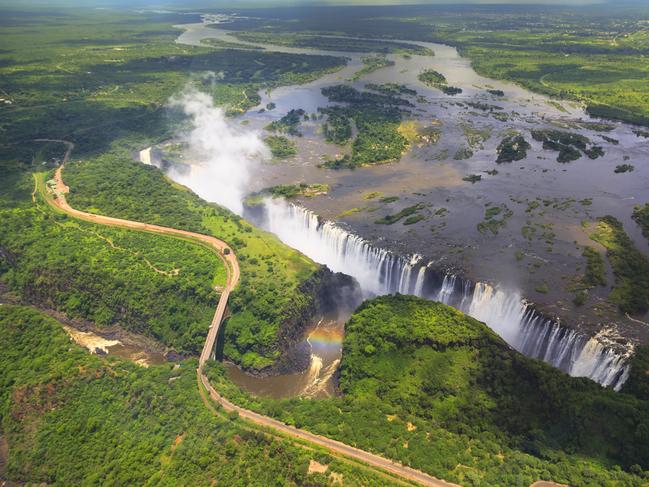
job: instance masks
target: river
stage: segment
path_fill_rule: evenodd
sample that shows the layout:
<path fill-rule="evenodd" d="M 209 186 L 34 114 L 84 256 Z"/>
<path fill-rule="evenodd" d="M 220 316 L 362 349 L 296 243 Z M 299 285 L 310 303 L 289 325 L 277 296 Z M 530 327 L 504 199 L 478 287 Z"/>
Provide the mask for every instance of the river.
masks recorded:
<path fill-rule="evenodd" d="M 300 207 L 290 211 L 280 203 L 268 207 L 267 212 L 282 220 L 274 227 L 271 220 L 257 222 L 317 261 L 355 276 L 370 294 L 405 291 L 444 301 L 445 272 L 435 273 L 434 269 L 459 272 L 471 281 L 454 280 L 455 289 L 446 284 L 447 301 L 484 320 L 518 350 L 547 361 L 575 375 L 585 375 L 605 384 L 618 384 L 624 376 L 623 360 L 631 352 L 633 340 L 646 339 L 646 332 L 617 315 L 601 317 L 601 309 L 594 305 L 576 309 L 571 304 L 565 281 L 582 266 L 580 245 L 592 245 L 582 223 L 602 214 L 612 214 L 622 220 L 637 246 L 646 252 L 647 244 L 630 217 L 633 205 L 648 198 L 649 168 L 637 166 L 632 178 L 614 175 L 612 169 L 623 160 L 640 160 L 649 145 L 627 125 L 615 122 L 605 132 L 589 124 L 589 118 L 580 106 L 534 94 L 514 84 L 480 77 L 453 47 L 435 43 L 404 41 L 431 49 L 435 56 L 389 54 L 394 65 L 349 81 L 363 65 L 361 58 L 368 53 L 329 51 L 247 43 L 232 37 L 225 24 L 208 26 L 204 23 L 180 25 L 184 30 L 176 42 L 198 46 L 207 38 L 252 45 L 276 52 L 331 55 L 349 58 L 346 67 L 309 83 L 260 92 L 261 103 L 235 120 L 256 131 L 295 108 L 311 113 L 329 104 L 320 89 L 345 82 L 360 90 L 368 83 L 399 83 L 416 90 L 420 97 L 411 116 L 422 126 L 440 127 L 443 133 L 438 143 L 416 146 L 398 162 L 366 169 L 334 171 L 319 168 L 323 155 L 337 155 L 341 149 L 323 140 L 320 121 L 305 121 L 299 126 L 305 137 L 297 138 L 298 156 L 285 162 L 259 165 L 249 187 L 250 193 L 272 185 L 299 182 L 330 184 L 328 196 L 298 200 Z M 274 396 L 301 395 L 319 396 L 334 393 L 330 379 L 341 354 L 342 323 L 318 318 L 303 346 L 311 347 L 311 367 L 303 373 L 262 379 L 249 376 L 230 366 L 233 380 L 252 392 Z M 495 166 L 494 151 L 502 136 L 512 130 L 527 132 L 535 128 L 562 128 L 588 136 L 607 153 L 596 161 L 583 158 L 570 164 L 559 164 L 536 142 L 524 162 Z M 387 265 L 377 257 L 367 261 L 367 246 L 405 256 L 425 255 L 425 261 L 404 257 L 396 272 L 404 285 L 393 285 L 385 273 L 366 278 L 368 266 Z M 425 221 L 414 225 L 374 225 L 375 218 L 418 202 L 429 206 Z M 486 206 L 504 206 L 512 209 L 512 217 L 496 236 L 479 234 L 475 229 L 483 219 Z M 463 93 L 452 98 L 424 85 L 416 78 L 422 70 L 431 68 L 443 74 L 450 85 L 462 88 Z M 341 231 L 325 245 L 321 225 L 308 223 L 310 211 L 331 221 Z M 543 318 L 526 305 L 522 296 L 531 297 L 544 312 L 569 320 L 572 329 L 558 326 L 557 322 Z M 501 119 L 470 107 L 469 101 L 497 105 L 508 117 Z M 371 191 L 400 198 L 398 202 L 384 207 L 366 198 Z M 349 242 L 352 234 L 364 243 L 343 256 L 339 250 L 342 242 Z M 520 232 L 524 226 L 536 227 L 545 237 L 531 241 Z M 468 160 L 457 160 L 452 154 L 470 144 L 474 154 Z M 474 185 L 461 180 L 468 173 L 482 174 L 482 181 Z M 621 340 L 627 344 L 610 357 L 610 345 Z M 478 142 L 468 140 L 476 131 L 486 135 Z M 329 335 L 325 351 L 316 337 Z M 542 281 L 548 285 L 548 292 L 541 294 L 536 291 Z M 530 209 L 534 200 L 543 202 L 540 210 Z M 595 305 L 607 290 L 595 291 Z M 503 90 L 505 97 L 490 94 L 487 90 Z M 270 102 L 276 104 L 275 110 L 261 110 Z M 178 180 L 192 188 L 191 177 Z M 151 163 L 151 151 L 147 151 L 145 162 Z M 484 176 L 497 168 L 497 175 Z M 441 208 L 446 216 L 437 216 Z"/>

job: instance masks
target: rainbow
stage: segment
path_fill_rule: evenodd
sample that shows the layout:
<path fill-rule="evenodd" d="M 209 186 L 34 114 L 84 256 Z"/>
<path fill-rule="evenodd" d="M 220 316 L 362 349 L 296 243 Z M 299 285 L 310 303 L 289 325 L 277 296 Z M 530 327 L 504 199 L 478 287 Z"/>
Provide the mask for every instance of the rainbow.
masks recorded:
<path fill-rule="evenodd" d="M 317 328 L 310 333 L 307 340 L 312 347 L 316 348 L 333 349 L 340 348 L 343 340 L 343 334 L 342 330 Z"/>

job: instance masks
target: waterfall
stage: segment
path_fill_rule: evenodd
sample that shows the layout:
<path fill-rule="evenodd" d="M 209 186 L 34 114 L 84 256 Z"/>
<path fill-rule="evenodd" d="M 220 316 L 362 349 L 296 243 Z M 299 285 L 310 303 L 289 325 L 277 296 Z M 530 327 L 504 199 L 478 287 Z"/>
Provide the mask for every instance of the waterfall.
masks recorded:
<path fill-rule="evenodd" d="M 276 199 L 268 199 L 264 202 L 263 217 L 258 223 L 292 247 L 336 272 L 343 272 L 356 278 L 367 297 L 394 293 L 411 294 L 448 304 L 487 324 L 511 346 L 527 356 L 542 360 L 573 376 L 589 378 L 601 384 L 618 390 L 627 378 L 629 372 L 626 360 L 632 352 L 631 344 L 623 350 L 605 338 L 605 333 L 590 337 L 543 316 L 527 303 L 518 292 L 501 289 L 482 282 L 474 283 L 450 274 L 442 275 L 423 263 L 420 255 L 406 258 L 376 246 L 330 221 L 320 219 L 316 214 L 302 207 Z"/>
<path fill-rule="evenodd" d="M 406 260 L 386 250 L 372 245 L 360 237 L 346 231 L 330 221 L 321 221 L 314 213 L 292 204 L 288 204 L 280 200 L 268 199 L 265 204 L 266 213 L 261 225 L 276 235 L 286 244 L 300 251 L 315 261 L 327 265 L 333 272 L 342 272 L 356 278 L 366 295 L 377 295 L 398 292 L 406 294 L 417 286 L 412 281 L 412 271 L 422 257 L 414 256 L 411 260 Z"/>
<path fill-rule="evenodd" d="M 146 165 L 153 165 L 151 158 L 151 153 L 152 147 L 147 147 L 149 148 L 144 149 L 139 152 L 139 161 Z"/>
<path fill-rule="evenodd" d="M 425 266 L 421 266 L 418 271 L 413 292 L 413 294 L 417 296 L 421 296 L 423 291 L 423 287 L 426 273 L 426 268 Z"/>

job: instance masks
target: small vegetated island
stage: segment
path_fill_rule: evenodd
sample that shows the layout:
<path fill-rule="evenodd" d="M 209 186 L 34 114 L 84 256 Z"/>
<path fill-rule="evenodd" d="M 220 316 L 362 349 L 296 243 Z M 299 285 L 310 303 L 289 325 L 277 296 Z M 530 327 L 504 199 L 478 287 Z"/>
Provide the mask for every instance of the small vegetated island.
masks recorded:
<path fill-rule="evenodd" d="M 291 109 L 287 114 L 283 116 L 278 120 L 272 122 L 265 128 L 268 130 L 274 132 L 278 132 L 300 137 L 302 134 L 298 129 L 303 117 L 305 116 L 305 111 L 302 109 Z M 280 139 L 272 139 L 275 141 L 282 140 Z"/>
<path fill-rule="evenodd" d="M 426 207 L 422 204 L 417 204 L 405 208 L 394 214 L 387 215 L 375 221 L 376 224 L 387 225 L 391 225 L 405 218 L 404 223 L 406 225 L 411 225 L 426 218 L 418 212 Z"/>
<path fill-rule="evenodd" d="M 391 60 L 384 56 L 373 56 L 366 56 L 360 59 L 364 66 L 353 75 L 351 79 L 353 82 L 359 79 L 363 76 L 374 72 L 382 68 L 393 66 L 395 65 L 395 62 Z"/>
<path fill-rule="evenodd" d="M 264 140 L 269 147 L 274 158 L 281 159 L 285 159 L 293 156 L 297 154 L 296 143 L 286 137 L 277 135 L 271 135 L 264 138 Z"/>
<path fill-rule="evenodd" d="M 566 163 L 576 160 L 582 157 L 582 153 L 586 155 L 591 159 L 596 159 L 604 155 L 603 149 L 599 146 L 593 145 L 589 138 L 584 135 L 556 130 L 550 129 L 538 129 L 531 132 L 533 139 L 543 143 L 544 149 L 558 152 L 557 162 Z"/>
<path fill-rule="evenodd" d="M 344 106 L 332 106 L 318 109 L 327 117 L 324 129 L 325 135 L 329 141 L 340 144 L 348 144 L 352 136 L 351 123 L 353 122 L 358 132 L 351 145 L 351 152 L 338 159 L 326 161 L 322 166 L 336 169 L 357 167 L 398 161 L 410 145 L 408 139 L 398 131 L 404 115 L 413 104 L 405 98 L 397 95 L 391 91 L 387 94 L 368 91 L 360 91 L 348 85 L 337 85 L 321 89 L 322 93 L 332 102 L 344 103 Z"/>
<path fill-rule="evenodd" d="M 449 86 L 446 79 L 444 75 L 432 69 L 429 69 L 424 71 L 418 75 L 418 79 L 425 84 L 432 87 L 436 88 L 440 90 L 447 95 L 456 95 L 462 93 L 462 89 L 457 87 Z"/>
<path fill-rule="evenodd" d="M 298 197 L 304 197 L 308 198 L 325 195 L 329 192 L 329 185 L 320 183 L 309 184 L 307 183 L 297 183 L 295 184 L 286 184 L 274 186 L 253 194 L 247 198 L 247 205 L 253 205 L 258 204 L 263 198 L 268 197 L 290 199 Z"/>
<path fill-rule="evenodd" d="M 515 134 L 504 138 L 497 147 L 497 163 L 512 162 L 522 160 L 526 158 L 528 150 L 532 147 L 521 134 Z"/>

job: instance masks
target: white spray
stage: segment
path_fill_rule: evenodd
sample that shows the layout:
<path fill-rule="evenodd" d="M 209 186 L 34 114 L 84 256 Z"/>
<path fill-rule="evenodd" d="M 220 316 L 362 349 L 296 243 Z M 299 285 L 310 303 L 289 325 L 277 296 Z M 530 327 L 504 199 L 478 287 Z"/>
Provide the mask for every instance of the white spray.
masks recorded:
<path fill-rule="evenodd" d="M 182 173 L 171 168 L 169 174 L 174 180 L 189 187 L 206 200 L 218 203 L 240 215 L 243 210 L 242 204 L 251 175 L 259 161 L 270 157 L 269 151 L 262 139 L 261 132 L 249 129 L 245 130 L 228 120 L 221 108 L 215 107 L 211 96 L 192 88 L 188 88 L 180 95 L 170 100 L 170 106 L 182 109 L 184 113 L 190 117 L 192 126 L 185 138 L 195 159 L 189 171 Z"/>

